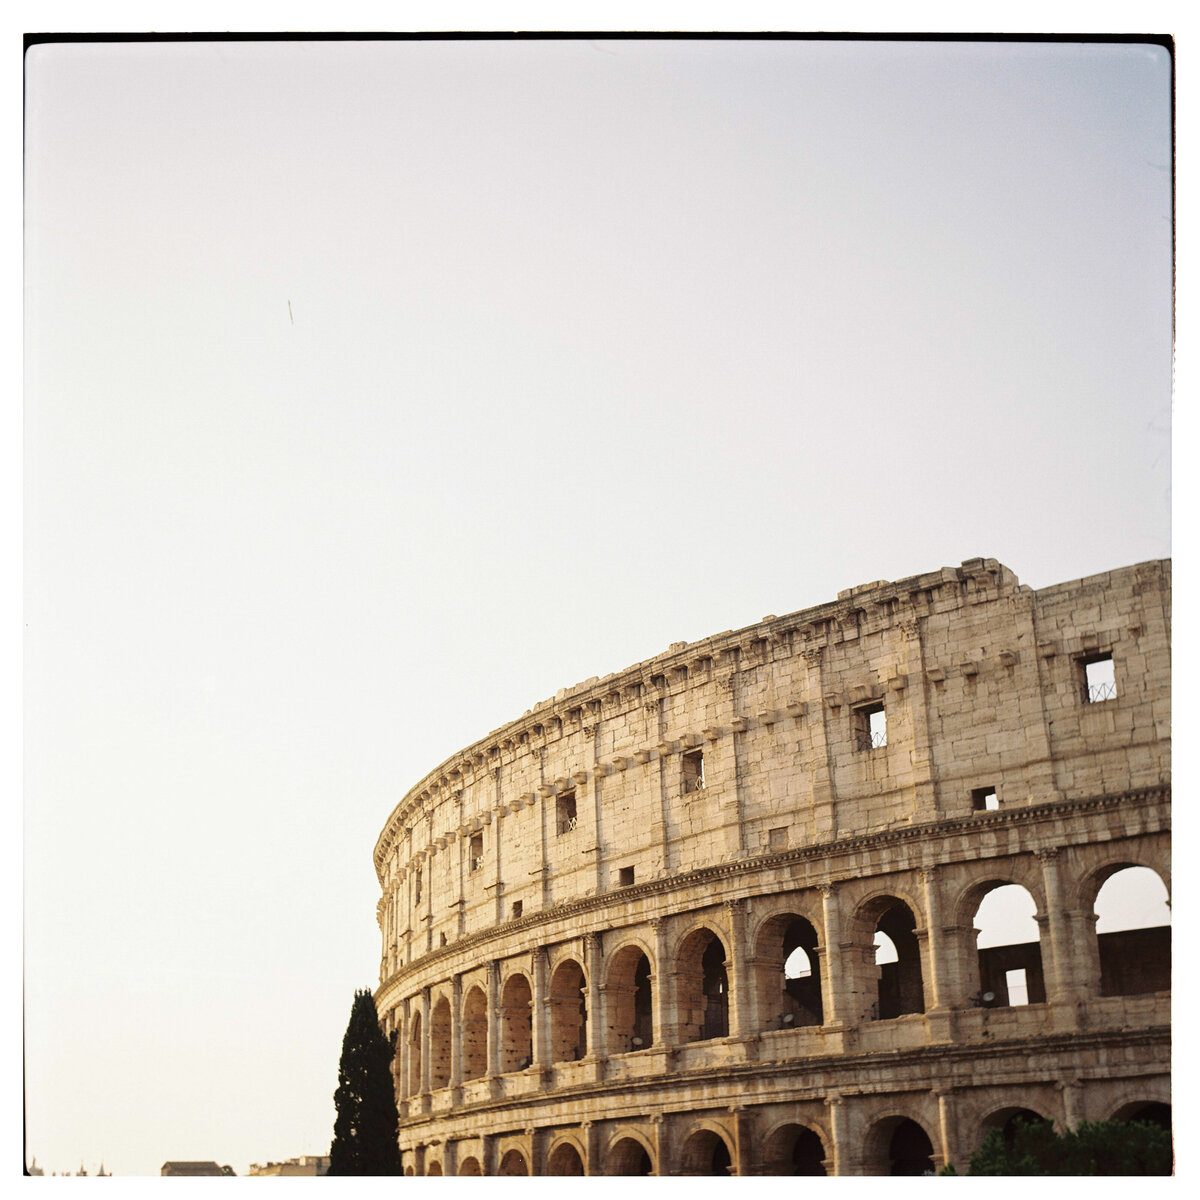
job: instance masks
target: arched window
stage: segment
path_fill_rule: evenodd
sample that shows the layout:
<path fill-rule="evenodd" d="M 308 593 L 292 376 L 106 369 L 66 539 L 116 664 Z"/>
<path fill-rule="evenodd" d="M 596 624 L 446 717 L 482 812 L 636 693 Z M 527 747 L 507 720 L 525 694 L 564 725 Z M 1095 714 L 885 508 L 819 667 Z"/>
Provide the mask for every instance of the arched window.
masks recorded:
<path fill-rule="evenodd" d="M 501 997 L 500 1051 L 501 1071 L 507 1073 L 526 1069 L 532 1064 L 532 992 L 528 981 L 523 974 L 514 974 L 505 982 Z"/>
<path fill-rule="evenodd" d="M 871 1175 L 914 1176 L 934 1175 L 933 1146 L 927 1133 L 915 1120 L 899 1116 L 892 1116 L 876 1123 L 869 1132 L 866 1143 L 866 1173 Z"/>
<path fill-rule="evenodd" d="M 547 1176 L 581 1176 L 585 1175 L 582 1159 L 574 1146 L 568 1142 L 563 1142 L 558 1145 L 550 1155 L 547 1164 Z"/>
<path fill-rule="evenodd" d="M 647 1048 L 653 1044 L 651 977 L 650 963 L 645 954 L 636 946 L 626 946 L 615 955 L 608 973 L 606 994 L 609 1054 L 618 1054 Z"/>
<path fill-rule="evenodd" d="M 451 1060 L 451 1019 L 450 1004 L 446 997 L 441 996 L 433 1007 L 430 1022 L 430 1088 L 434 1091 L 449 1084 Z"/>
<path fill-rule="evenodd" d="M 924 1012 L 924 998 L 919 946 L 915 933 L 916 921 L 909 907 L 900 900 L 892 900 L 880 912 L 875 923 L 876 963 L 879 969 L 877 1015 L 879 1019 L 888 1019 L 908 1013 Z"/>
<path fill-rule="evenodd" d="M 1170 910 L 1167 889 L 1156 872 L 1144 866 L 1129 866 L 1112 873 L 1100 888 L 1095 900 L 1096 932 L 1099 952 L 1102 995 L 1127 995 L 1169 990 L 1171 986 Z"/>
<path fill-rule="evenodd" d="M 618 1140 L 610 1149 L 606 1157 L 606 1176 L 648 1176 L 654 1173 L 653 1163 L 647 1150 L 640 1142 L 633 1138 L 626 1137 Z"/>
<path fill-rule="evenodd" d="M 486 995 L 480 987 L 474 986 L 468 992 L 463 1005 L 462 1040 L 462 1076 L 464 1081 L 482 1077 L 487 1071 L 487 1044 L 488 1022 Z"/>
<path fill-rule="evenodd" d="M 689 935 L 680 946 L 676 969 L 676 1003 L 679 1016 L 679 1035 L 681 1043 L 725 1037 L 729 1034 L 728 992 L 729 987 L 725 963 L 725 949 L 719 938 L 710 930 L 701 928 Z"/>
<path fill-rule="evenodd" d="M 573 960 L 566 960 L 555 969 L 550 988 L 550 1056 L 552 1063 L 581 1060 L 587 1053 L 587 1031 L 586 985 L 582 967 Z"/>
<path fill-rule="evenodd" d="M 511 1149 L 504 1154 L 497 1171 L 497 1176 L 527 1176 L 529 1172 L 525 1157 L 519 1150 Z"/>
<path fill-rule="evenodd" d="M 975 912 L 974 925 L 977 931 L 977 956 L 980 984 L 971 1002 L 987 1007 L 1002 1007 L 1044 1003 L 1046 998 L 1042 958 L 1036 914 L 1036 902 L 1028 890 L 1018 884 L 990 884 Z"/>
<path fill-rule="evenodd" d="M 899 1122 L 893 1132 L 889 1144 L 890 1176 L 925 1176 L 934 1174 L 933 1151 L 932 1143 L 923 1128 L 914 1121 L 906 1119 Z"/>
<path fill-rule="evenodd" d="M 826 1176 L 824 1145 L 815 1130 L 799 1124 L 787 1124 L 776 1130 L 767 1140 L 763 1150 L 763 1174 L 777 1176 Z"/>
<path fill-rule="evenodd" d="M 819 1025 L 824 1021 L 816 931 L 808 920 L 790 913 L 784 913 L 773 917 L 763 925 L 756 939 L 752 964 L 760 1027 L 765 1030 L 782 1029 Z"/>
<path fill-rule="evenodd" d="M 731 1173 L 731 1157 L 728 1145 L 721 1136 L 710 1130 L 698 1130 L 688 1137 L 681 1151 L 681 1174 L 693 1176 L 709 1176 L 728 1177 Z"/>

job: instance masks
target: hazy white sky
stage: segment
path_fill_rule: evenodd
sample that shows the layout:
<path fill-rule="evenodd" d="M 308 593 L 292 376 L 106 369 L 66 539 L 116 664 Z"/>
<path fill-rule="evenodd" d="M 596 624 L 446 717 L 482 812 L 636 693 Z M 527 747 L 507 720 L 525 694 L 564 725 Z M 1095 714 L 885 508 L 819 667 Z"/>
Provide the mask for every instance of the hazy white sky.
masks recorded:
<path fill-rule="evenodd" d="M 377 981 L 373 841 L 400 795 L 445 756 L 566 686 L 718 631 L 832 599 L 839 589 L 993 555 L 1035 588 L 1170 553 L 1171 239 L 1169 61 L 1161 49 L 1111 45 L 560 41 L 555 42 L 43 45 L 27 56 L 25 528 L 25 962 L 28 1141 L 40 1162 L 153 1175 L 166 1158 L 211 1158 L 234 1166 L 328 1150 L 338 1054 L 354 988 Z"/>

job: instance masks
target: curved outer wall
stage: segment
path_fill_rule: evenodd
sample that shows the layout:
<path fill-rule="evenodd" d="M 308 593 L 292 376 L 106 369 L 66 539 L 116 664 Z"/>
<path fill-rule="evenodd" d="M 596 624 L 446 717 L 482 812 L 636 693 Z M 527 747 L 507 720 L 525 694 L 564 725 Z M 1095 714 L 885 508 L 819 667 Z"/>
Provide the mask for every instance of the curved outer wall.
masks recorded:
<path fill-rule="evenodd" d="M 1023 1108 L 1067 1126 L 1169 1102 L 1169 931 L 1148 931 L 1157 967 L 1135 979 L 1150 942 L 1105 947 L 1095 928 L 1094 896 L 1120 866 L 1151 866 L 1169 887 L 1170 560 L 1154 561 L 1034 592 L 993 559 L 972 559 L 958 568 L 847 590 L 833 603 L 690 644 L 558 695 L 446 761 L 411 790 L 391 814 L 375 850 L 383 949 L 377 1006 L 387 1031 L 398 1031 L 395 1068 L 403 1159 L 411 1173 L 886 1174 L 964 1164 L 990 1126 Z M 1037 942 L 978 952 L 972 918 L 989 886 L 1020 883 L 1036 904 Z M 1088 700 L 1086 664 L 1110 656 L 1116 696 Z M 1004 991 L 1007 966 L 1025 969 L 1029 1004 Z M 875 964 L 878 929 L 898 948 L 896 965 Z M 808 963 L 789 984 L 782 963 L 798 944 Z"/>

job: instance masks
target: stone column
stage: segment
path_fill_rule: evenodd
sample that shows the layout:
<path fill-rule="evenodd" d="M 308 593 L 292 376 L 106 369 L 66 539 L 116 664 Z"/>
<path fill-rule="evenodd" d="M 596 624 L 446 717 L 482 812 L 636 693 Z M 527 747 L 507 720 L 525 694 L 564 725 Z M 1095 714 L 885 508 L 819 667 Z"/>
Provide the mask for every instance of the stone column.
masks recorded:
<path fill-rule="evenodd" d="M 1083 1105 L 1083 1091 L 1078 1078 L 1073 1078 L 1066 1081 L 1060 1082 L 1057 1086 L 1061 1091 L 1065 1121 L 1067 1129 L 1075 1129 L 1086 1117 Z"/>
<path fill-rule="evenodd" d="M 661 1112 L 654 1114 L 651 1118 L 654 1129 L 654 1134 L 656 1161 L 656 1173 L 659 1177 L 679 1174 L 678 1168 L 671 1160 L 671 1143 L 668 1124 Z"/>
<path fill-rule="evenodd" d="M 461 1010 L 462 1006 L 462 980 L 461 973 L 454 973 L 451 980 L 451 1042 L 450 1085 L 452 1089 L 461 1089 L 462 1079 L 462 1041 L 463 1035 Z"/>
<path fill-rule="evenodd" d="M 662 918 L 651 918 L 649 922 L 654 934 L 655 944 L 655 961 L 652 972 L 652 999 L 653 1043 L 662 1047 L 669 1053 L 674 1050 L 677 1033 L 674 1018 L 674 993 L 672 965 L 668 963 L 667 938 L 666 924 Z"/>
<path fill-rule="evenodd" d="M 827 1149 L 827 1171 L 834 1176 L 845 1176 L 855 1174 L 855 1163 L 850 1138 L 848 1114 L 845 1099 L 840 1095 L 835 1093 L 827 1096 L 825 1102 L 829 1114 L 828 1125 L 832 1144 Z"/>
<path fill-rule="evenodd" d="M 399 1073 L 399 1089 L 407 1108 L 407 1099 L 416 1090 L 412 1078 L 410 1037 L 411 1033 L 412 1003 L 409 997 L 402 1000 L 401 1013 L 402 1018 L 397 1046 Z"/>
<path fill-rule="evenodd" d="M 819 957 L 822 974 L 822 1002 L 825 1027 L 840 1030 L 857 1023 L 857 1014 L 852 1009 L 847 987 L 848 981 L 842 940 L 841 917 L 836 888 L 830 884 L 822 884 L 820 888 L 823 910 L 823 945 Z"/>
<path fill-rule="evenodd" d="M 939 1171 L 948 1164 L 955 1163 L 958 1155 L 957 1135 L 952 1088 L 934 1088 L 934 1094 L 938 1103 L 939 1146 L 935 1147 L 934 1161 L 935 1171 Z"/>
<path fill-rule="evenodd" d="M 487 1008 L 488 1014 L 487 1037 L 487 1075 L 492 1094 L 496 1096 L 499 1085 L 500 1067 L 500 1013 L 498 992 L 499 986 L 499 962 L 491 959 L 487 965 Z"/>
<path fill-rule="evenodd" d="M 754 990 L 749 986 L 747 957 L 745 949 L 747 902 L 744 898 L 725 903 L 728 926 L 731 931 L 731 944 L 727 950 L 726 968 L 729 987 L 729 1034 L 735 1037 L 746 1038 L 756 1035 L 758 1027 L 754 1020 L 752 995 Z"/>
<path fill-rule="evenodd" d="M 601 1159 L 601 1148 L 600 1127 L 592 1121 L 584 1121 L 581 1126 L 586 1155 L 584 1167 L 587 1176 L 598 1176 L 603 1174 L 603 1165 Z"/>
<path fill-rule="evenodd" d="M 531 1014 L 532 1030 L 532 1066 L 545 1074 L 551 1066 L 549 1041 L 548 1016 L 550 1007 L 548 988 L 548 956 L 545 947 L 537 947 L 532 952 L 532 1010 Z"/>
<path fill-rule="evenodd" d="M 754 1146 L 751 1127 L 752 1123 L 746 1109 L 739 1106 L 735 1106 L 730 1109 L 733 1119 L 734 1151 L 732 1156 L 731 1173 L 740 1176 L 748 1176 L 758 1174 L 754 1160 Z"/>
<path fill-rule="evenodd" d="M 420 1091 L 423 1096 L 427 1096 L 431 1090 L 431 1061 L 430 998 L 430 990 L 427 986 L 422 989 L 420 996 L 421 1024 L 421 1068 Z"/>
<path fill-rule="evenodd" d="M 603 990 L 601 982 L 602 964 L 601 938 L 596 932 L 584 934 L 584 965 L 587 981 L 587 1056 L 596 1061 L 596 1081 L 603 1079 L 603 1066 L 608 1054 L 604 1038 L 607 1027 L 607 1016 L 603 1002 Z"/>
<path fill-rule="evenodd" d="M 1074 948 L 1071 943 L 1071 932 L 1062 894 L 1059 853 L 1056 847 L 1037 851 L 1042 866 L 1050 939 L 1050 962 L 1042 961 L 1046 981 L 1047 999 L 1052 1007 L 1051 1026 L 1059 1030 L 1072 1030 L 1078 1027 L 1077 1004 L 1081 998 L 1074 971 Z"/>
<path fill-rule="evenodd" d="M 948 1000 L 950 990 L 947 978 L 947 956 L 944 940 L 939 872 L 936 867 L 928 867 L 920 872 L 923 884 L 925 915 L 924 955 L 922 964 L 925 1007 L 931 1040 L 940 1042 L 952 1040 L 951 1009 Z"/>

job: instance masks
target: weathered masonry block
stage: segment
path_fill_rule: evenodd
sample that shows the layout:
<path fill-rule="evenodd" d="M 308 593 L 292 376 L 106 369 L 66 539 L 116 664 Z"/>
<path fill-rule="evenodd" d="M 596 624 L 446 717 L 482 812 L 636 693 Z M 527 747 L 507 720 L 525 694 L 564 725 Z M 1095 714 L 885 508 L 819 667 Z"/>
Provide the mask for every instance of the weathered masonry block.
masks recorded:
<path fill-rule="evenodd" d="M 1170 888 L 1170 560 L 1153 561 L 1033 592 L 994 559 L 973 559 L 956 568 L 846 590 L 834 602 L 671 649 L 627 670 L 569 688 L 440 764 L 398 803 L 375 846 L 383 951 L 376 1003 L 386 1030 L 399 1032 L 394 1067 L 406 1170 L 428 1174 L 919 1174 L 965 1163 L 990 1128 L 1031 1113 L 1063 1126 L 1117 1116 L 1169 1120 L 1170 933 L 1165 919 L 1147 928 L 1096 925 L 1108 881 L 1132 868 Z M 1015 895 L 1027 908 L 1018 932 L 987 938 L 992 902 Z"/>

